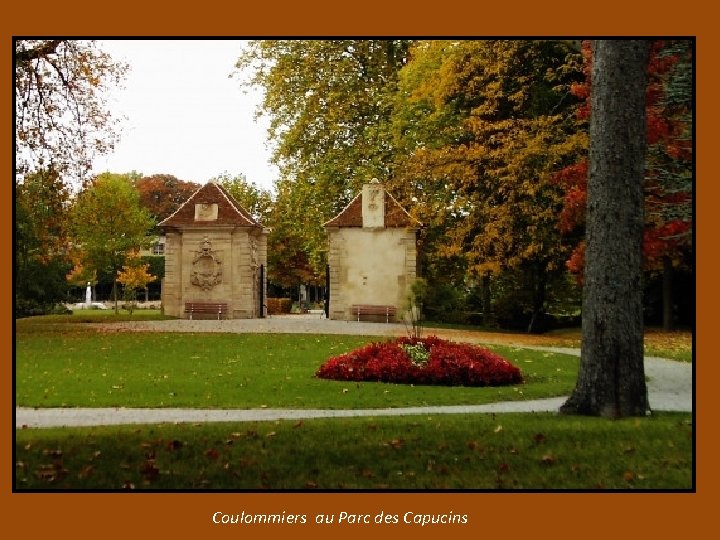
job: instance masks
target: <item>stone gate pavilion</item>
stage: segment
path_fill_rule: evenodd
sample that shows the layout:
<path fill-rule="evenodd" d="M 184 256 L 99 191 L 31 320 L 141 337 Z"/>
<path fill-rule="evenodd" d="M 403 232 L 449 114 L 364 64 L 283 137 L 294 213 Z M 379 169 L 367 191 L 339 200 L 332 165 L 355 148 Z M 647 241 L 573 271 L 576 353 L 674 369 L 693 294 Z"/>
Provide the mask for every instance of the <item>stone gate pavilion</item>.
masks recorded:
<path fill-rule="evenodd" d="M 417 234 L 422 224 L 410 216 L 376 179 L 363 186 L 362 190 L 343 211 L 324 225 L 328 235 L 329 248 L 328 259 L 329 288 L 327 313 L 330 319 L 349 320 L 358 316 L 353 306 L 391 306 L 399 319 L 407 306 L 411 285 L 418 275 Z M 386 321 L 386 316 L 379 311 L 373 315 L 378 320 Z"/>
<path fill-rule="evenodd" d="M 227 309 L 224 317 L 237 319 L 265 317 L 264 307 L 266 291 L 265 281 L 265 270 L 267 266 L 267 230 L 257 221 L 220 185 L 211 181 L 200 188 L 170 216 L 159 224 L 166 237 L 165 254 L 165 275 L 162 285 L 162 305 L 166 315 L 182 317 L 188 304 L 223 304 Z"/>

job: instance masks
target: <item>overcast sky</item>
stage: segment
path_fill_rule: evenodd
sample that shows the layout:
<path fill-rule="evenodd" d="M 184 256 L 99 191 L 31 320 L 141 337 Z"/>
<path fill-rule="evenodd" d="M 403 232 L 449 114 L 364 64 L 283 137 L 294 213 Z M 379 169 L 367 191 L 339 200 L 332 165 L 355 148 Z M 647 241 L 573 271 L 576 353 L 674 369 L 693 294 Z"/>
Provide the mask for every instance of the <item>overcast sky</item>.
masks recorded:
<path fill-rule="evenodd" d="M 122 123 L 121 141 L 114 152 L 95 161 L 93 172 L 125 173 L 135 171 L 147 176 L 154 174 L 171 174 L 181 180 L 203 183 L 225 172 L 233 176 L 243 173 L 249 181 L 270 190 L 277 173 L 276 168 L 268 163 L 270 151 L 266 143 L 267 119 L 255 119 L 254 114 L 261 97 L 259 92 L 248 94 L 237 77 L 229 78 L 244 43 L 237 40 L 155 40 L 98 40 L 99 47 L 117 60 L 127 62 L 130 66 L 123 89 L 113 92 L 109 105 L 115 117 L 127 117 Z"/>

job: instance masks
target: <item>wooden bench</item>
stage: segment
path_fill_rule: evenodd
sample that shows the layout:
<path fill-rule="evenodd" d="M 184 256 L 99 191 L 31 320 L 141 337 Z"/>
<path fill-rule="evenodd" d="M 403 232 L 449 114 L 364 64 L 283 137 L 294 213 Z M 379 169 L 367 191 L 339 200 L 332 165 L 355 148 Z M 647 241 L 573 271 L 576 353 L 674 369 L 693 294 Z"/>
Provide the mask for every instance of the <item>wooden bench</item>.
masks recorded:
<path fill-rule="evenodd" d="M 189 314 L 189 319 L 193 319 L 193 314 L 208 314 L 217 315 L 218 321 L 221 317 L 221 315 L 227 315 L 228 311 L 228 303 L 208 302 L 186 302 L 184 312 Z"/>
<path fill-rule="evenodd" d="M 395 306 L 389 305 L 352 305 L 351 309 L 351 313 L 357 316 L 357 320 L 359 323 L 361 315 L 386 315 L 386 323 L 389 323 L 389 316 L 395 316 L 396 310 Z"/>

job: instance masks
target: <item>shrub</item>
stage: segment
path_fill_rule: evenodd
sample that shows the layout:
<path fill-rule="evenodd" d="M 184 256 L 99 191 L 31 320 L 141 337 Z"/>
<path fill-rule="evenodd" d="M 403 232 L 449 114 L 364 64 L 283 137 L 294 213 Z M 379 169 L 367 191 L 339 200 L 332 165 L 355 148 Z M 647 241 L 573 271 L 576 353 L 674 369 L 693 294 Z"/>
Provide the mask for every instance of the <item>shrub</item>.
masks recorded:
<path fill-rule="evenodd" d="M 435 337 L 421 338 L 401 338 L 383 343 L 372 343 L 350 352 L 330 359 L 321 366 L 316 373 L 316 377 L 337 380 L 360 381 L 374 381 L 396 383 L 456 386 L 497 386 L 521 383 L 523 379 L 520 370 L 501 356 L 487 349 L 472 345 L 455 343 Z"/>

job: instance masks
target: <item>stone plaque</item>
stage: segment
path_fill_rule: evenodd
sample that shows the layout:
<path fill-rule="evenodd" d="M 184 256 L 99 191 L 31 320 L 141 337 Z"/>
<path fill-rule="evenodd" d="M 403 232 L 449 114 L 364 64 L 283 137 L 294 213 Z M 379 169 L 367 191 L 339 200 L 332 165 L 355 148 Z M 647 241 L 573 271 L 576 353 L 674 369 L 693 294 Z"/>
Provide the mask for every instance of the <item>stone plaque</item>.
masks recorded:
<path fill-rule="evenodd" d="M 378 182 L 363 185 L 362 202 L 362 215 L 364 228 L 380 228 L 384 227 L 384 221 L 385 195 L 383 187 Z"/>
<path fill-rule="evenodd" d="M 218 217 L 218 203 L 196 203 L 195 206 L 195 221 L 216 221 Z"/>

